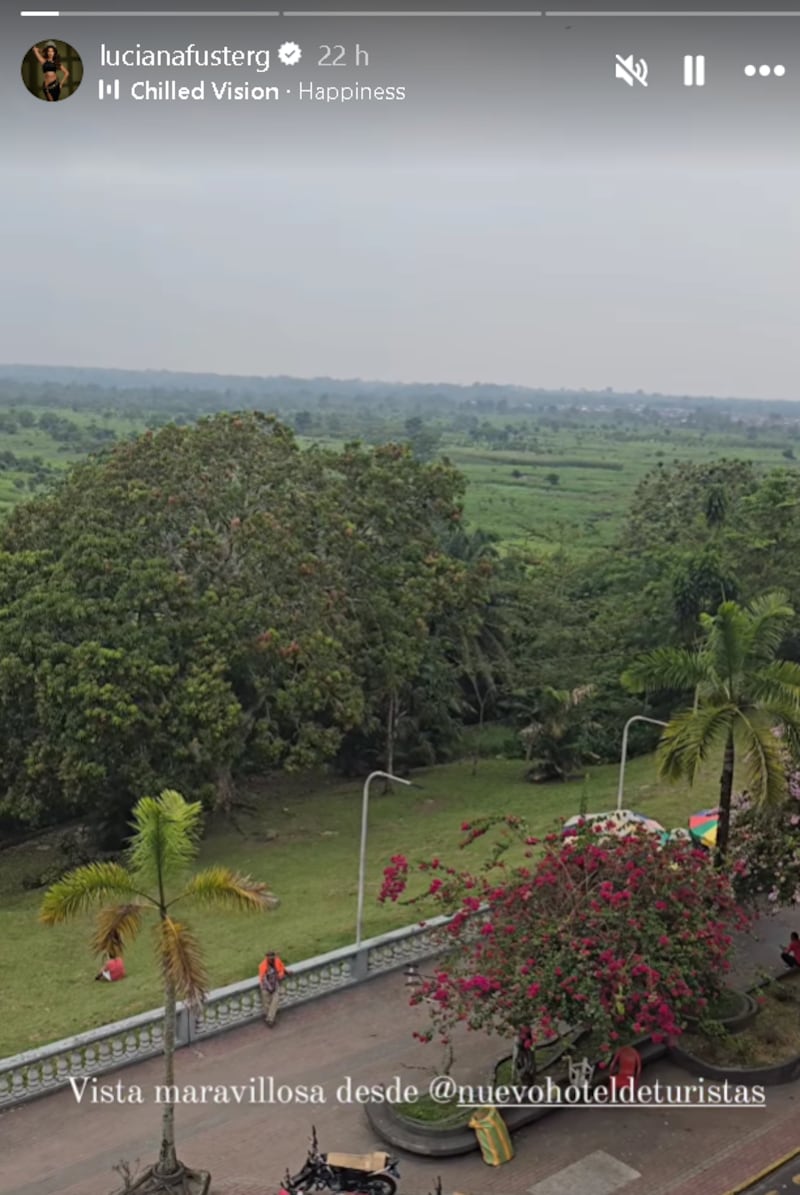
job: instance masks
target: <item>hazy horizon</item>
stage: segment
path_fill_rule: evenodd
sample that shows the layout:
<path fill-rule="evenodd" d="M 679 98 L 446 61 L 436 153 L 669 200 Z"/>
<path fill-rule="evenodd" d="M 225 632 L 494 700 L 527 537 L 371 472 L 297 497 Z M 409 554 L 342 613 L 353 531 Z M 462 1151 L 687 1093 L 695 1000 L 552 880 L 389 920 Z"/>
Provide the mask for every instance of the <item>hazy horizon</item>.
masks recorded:
<path fill-rule="evenodd" d="M 479 386 L 533 393 L 556 393 L 601 395 L 608 390 L 609 396 L 617 395 L 683 399 L 712 400 L 722 402 L 799 402 L 800 397 L 768 397 L 757 395 L 698 393 L 656 390 L 649 390 L 642 387 L 626 390 L 596 386 L 573 386 L 566 384 L 548 386 L 511 382 L 507 380 L 491 378 L 475 378 L 468 382 L 439 377 L 421 377 L 407 378 L 320 374 L 252 373 L 183 368 L 165 368 L 158 366 L 96 365 L 85 362 L 29 362 L 0 360 L 0 371 L 27 370 L 72 370 L 86 372 L 155 375 L 165 374 L 174 377 L 218 377 L 221 382 L 262 380 L 269 381 L 284 379 L 293 382 L 331 382 L 343 385 L 351 383 L 363 386 L 434 387 L 454 387 L 466 389 Z"/>
<path fill-rule="evenodd" d="M 442 380 L 536 388 L 796 400 L 800 173 L 795 124 L 800 74 L 791 68 L 783 80 L 748 81 L 741 66 L 757 50 L 761 61 L 791 61 L 800 22 L 765 24 L 754 47 L 752 22 L 511 21 L 397 23 L 367 20 L 345 26 L 372 54 L 368 68 L 346 68 L 336 80 L 406 85 L 407 103 L 344 106 L 184 105 L 97 101 L 99 45 L 277 44 L 285 23 L 103 20 L 63 25 L 80 44 L 88 81 L 55 111 L 25 91 L 18 74 L 34 28 L 21 22 L 1 49 L 0 93 L 8 116 L 2 249 L 7 300 L 0 328 L 0 359 L 43 363 L 91 362 L 94 367 L 229 375 Z M 614 55 L 627 45 L 649 59 L 649 89 L 620 86 L 613 74 Z M 683 87 L 682 65 L 689 38 L 708 55 L 708 86 L 699 91 Z M 328 38 L 323 21 L 298 31 L 308 48 Z M 280 73 L 269 75 L 285 84 L 302 76 Z M 311 66 L 302 78 L 328 78 Z"/>

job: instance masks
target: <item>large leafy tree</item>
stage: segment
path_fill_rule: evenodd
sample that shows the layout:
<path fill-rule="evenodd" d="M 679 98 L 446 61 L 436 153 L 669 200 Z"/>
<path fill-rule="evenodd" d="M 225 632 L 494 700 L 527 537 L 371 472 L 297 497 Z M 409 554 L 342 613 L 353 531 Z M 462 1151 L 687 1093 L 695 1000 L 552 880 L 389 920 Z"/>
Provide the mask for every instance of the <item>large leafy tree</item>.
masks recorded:
<path fill-rule="evenodd" d="M 140 932 L 149 918 L 156 919 L 155 951 L 164 986 L 164 1082 L 168 1093 L 174 1086 L 174 1062 L 178 1000 L 182 1000 L 198 1012 L 209 987 L 199 943 L 181 913 L 193 905 L 258 913 L 278 904 L 265 885 L 218 865 L 190 874 L 200 834 L 202 810 L 199 803 L 188 803 L 177 791 L 165 790 L 158 798 L 142 797 L 134 808 L 132 836 L 125 865 L 117 863 L 92 863 L 70 872 L 48 890 L 41 907 L 41 920 L 50 927 L 66 922 L 94 908 L 98 910 L 91 945 L 100 956 L 119 955 Z M 168 1098 L 163 1102 L 161 1147 L 157 1163 L 136 1182 L 132 1190 L 155 1195 L 167 1188 L 178 1195 L 203 1195 L 208 1190 L 209 1174 L 186 1169 L 177 1158 L 174 1125 L 175 1102 Z"/>
<path fill-rule="evenodd" d="M 139 792 L 176 785 L 228 807 L 242 772 L 307 767 L 334 756 L 349 729 L 379 721 L 391 759 L 403 700 L 425 655 L 432 618 L 458 586 L 445 556 L 433 554 L 441 521 L 457 516 L 461 481 L 449 465 L 422 465 L 397 446 L 367 451 L 351 444 L 344 452 L 300 451 L 290 432 L 274 419 L 255 415 L 219 415 L 187 429 L 168 425 L 75 468 L 53 494 L 16 509 L 0 540 L 0 732 L 8 745 L 0 764 L 0 812 L 30 823 L 77 814 L 94 816 L 119 833 Z"/>
<path fill-rule="evenodd" d="M 660 774 L 668 779 L 693 781 L 708 759 L 721 755 L 720 806 L 716 853 L 719 865 L 724 861 L 728 845 L 734 775 L 737 764 L 741 767 L 743 782 L 757 805 L 779 804 L 786 792 L 786 775 L 780 741 L 772 731 L 781 726 L 784 744 L 796 757 L 800 746 L 800 665 L 778 658 L 778 651 L 795 613 L 781 592 L 774 592 L 755 600 L 746 608 L 733 601 L 721 603 L 715 615 L 701 615 L 702 640 L 696 650 L 663 647 L 642 656 L 622 675 L 623 684 L 635 693 L 693 693 L 693 705 L 673 715 L 661 738 L 658 753 Z"/>
<path fill-rule="evenodd" d="M 349 443 L 342 454 L 328 459 L 326 466 L 338 485 L 337 505 L 344 521 L 341 555 L 344 578 L 343 604 L 353 624 L 353 658 L 364 696 L 364 715 L 345 750 L 365 752 L 392 773 L 398 741 L 423 704 L 429 709 L 437 689 L 445 703 L 451 701 L 457 678 L 446 678 L 448 639 L 435 633 L 445 620 L 470 605 L 470 568 L 441 550 L 440 526 L 460 522 L 463 481 L 447 461 L 422 467 L 407 447 L 391 444 L 368 450 Z"/>
<path fill-rule="evenodd" d="M 674 544 L 686 550 L 700 551 L 708 542 L 709 536 L 718 537 L 724 528 L 735 520 L 742 501 L 758 487 L 752 462 L 725 459 L 708 463 L 679 463 L 652 471 L 637 485 L 622 541 L 635 546 L 636 554 L 648 554 Z"/>

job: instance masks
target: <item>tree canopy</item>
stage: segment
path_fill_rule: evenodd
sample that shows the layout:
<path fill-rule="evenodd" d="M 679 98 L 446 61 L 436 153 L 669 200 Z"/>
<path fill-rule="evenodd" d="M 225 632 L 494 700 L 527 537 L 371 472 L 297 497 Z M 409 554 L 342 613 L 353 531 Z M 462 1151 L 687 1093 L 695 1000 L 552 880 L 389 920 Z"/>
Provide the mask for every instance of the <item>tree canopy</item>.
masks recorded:
<path fill-rule="evenodd" d="M 91 814 L 119 834 L 138 792 L 174 784 L 226 804 L 236 775 L 251 770 L 306 767 L 333 757 L 353 729 L 380 725 L 392 745 L 400 705 L 423 665 L 446 661 L 450 644 L 433 636 L 443 618 L 481 602 L 482 575 L 441 551 L 442 528 L 460 520 L 461 480 L 447 464 L 421 464 L 402 446 L 300 451 L 291 432 L 271 417 L 218 415 L 189 428 L 165 427 L 77 466 L 52 493 L 16 508 L 0 538 L 0 732 L 6 748 L 0 761 L 1 811 L 33 824 L 70 814 Z"/>

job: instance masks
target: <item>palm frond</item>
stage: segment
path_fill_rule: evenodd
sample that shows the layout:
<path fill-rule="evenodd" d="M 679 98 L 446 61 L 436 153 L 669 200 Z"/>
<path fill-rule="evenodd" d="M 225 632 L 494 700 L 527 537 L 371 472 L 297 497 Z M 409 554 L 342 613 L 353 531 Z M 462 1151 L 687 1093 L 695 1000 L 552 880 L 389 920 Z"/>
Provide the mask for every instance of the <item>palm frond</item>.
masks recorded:
<path fill-rule="evenodd" d="M 795 766 L 800 759 L 800 707 L 792 700 L 783 700 L 778 694 L 742 710 L 743 714 L 769 729 L 770 737 L 776 742 L 783 752 L 788 752 L 789 758 Z M 784 757 L 784 768 L 788 763 Z"/>
<path fill-rule="evenodd" d="M 771 733 L 779 732 L 779 740 L 788 752 L 792 761 L 800 760 L 800 718 L 796 716 L 791 719 L 782 716 L 777 725 L 773 727 Z"/>
<path fill-rule="evenodd" d="M 718 706 L 702 706 L 696 710 L 688 710 L 674 716 L 663 732 L 657 751 L 659 774 L 669 780 L 687 779 L 692 785 L 698 772 L 713 750 L 721 746 L 732 727 L 736 711 L 735 707 L 729 704 Z"/>
<path fill-rule="evenodd" d="M 205 905 L 227 907 L 237 911 L 247 911 L 258 912 L 278 908 L 280 903 L 279 898 L 272 893 L 266 885 L 221 866 L 213 866 L 194 875 L 186 886 L 181 898 L 191 898 Z"/>
<path fill-rule="evenodd" d="M 751 602 L 747 611 L 751 625 L 747 656 L 747 665 L 752 668 L 773 660 L 785 635 L 787 627 L 796 613 L 788 600 L 788 594 L 783 591 L 774 591 L 758 598 Z"/>
<path fill-rule="evenodd" d="M 175 883 L 182 877 L 197 854 L 202 823 L 202 805 L 198 802 L 190 803 L 179 793 L 173 790 L 164 790 L 158 798 L 144 797 L 137 802 L 133 812 L 134 833 L 129 847 L 129 861 L 131 870 L 136 879 L 144 885 L 157 888 Z"/>
<path fill-rule="evenodd" d="M 775 737 L 770 724 L 748 716 L 739 710 L 737 721 L 737 735 L 741 748 L 740 760 L 744 767 L 747 791 L 758 805 L 765 807 L 776 805 L 786 796 L 787 784 L 785 765 L 781 748 L 781 740 Z"/>
<path fill-rule="evenodd" d="M 146 906 L 139 903 L 128 903 L 101 909 L 97 915 L 95 929 L 90 945 L 92 950 L 97 954 L 112 957 L 119 957 L 130 943 L 138 936 Z"/>
<path fill-rule="evenodd" d="M 800 665 L 790 661 L 774 660 L 773 662 L 751 673 L 747 682 L 748 694 L 752 701 L 758 703 L 776 702 L 800 713 Z"/>
<path fill-rule="evenodd" d="M 184 1000 L 195 1010 L 199 1010 L 209 989 L 208 978 L 198 941 L 188 926 L 167 916 L 159 921 L 159 957 L 165 981 L 174 989 L 178 998 Z"/>
<path fill-rule="evenodd" d="M 71 919 L 100 904 L 111 902 L 133 902 L 140 894 L 136 889 L 133 878 L 127 870 L 118 864 L 109 862 L 96 862 L 76 868 L 50 887 L 43 900 L 39 916 L 42 924 L 55 925 Z"/>
<path fill-rule="evenodd" d="M 712 658 L 714 671 L 724 683 L 727 696 L 733 701 L 738 680 L 742 675 L 751 639 L 752 621 L 745 610 L 736 601 L 727 601 L 720 605 L 717 612 L 706 624 L 707 629 L 706 648 Z"/>
<path fill-rule="evenodd" d="M 633 693 L 644 693 L 666 691 L 680 692 L 696 688 L 701 682 L 713 683 L 714 679 L 710 667 L 711 661 L 705 652 L 692 652 L 682 649 L 666 647 L 656 649 L 643 655 L 621 675 L 621 684 Z"/>

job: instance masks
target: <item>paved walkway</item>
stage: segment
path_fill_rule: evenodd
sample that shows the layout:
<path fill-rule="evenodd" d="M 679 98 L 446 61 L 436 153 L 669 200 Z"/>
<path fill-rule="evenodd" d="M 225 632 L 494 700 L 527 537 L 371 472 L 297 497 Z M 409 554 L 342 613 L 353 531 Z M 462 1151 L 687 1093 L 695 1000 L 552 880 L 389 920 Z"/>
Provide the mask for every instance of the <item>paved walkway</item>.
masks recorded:
<path fill-rule="evenodd" d="M 312 1121 L 317 1127 L 321 1149 L 357 1152 L 377 1146 L 361 1107 L 342 1101 L 338 1088 L 350 1078 L 353 1085 L 382 1083 L 392 1076 L 422 1089 L 439 1067 L 440 1048 L 413 1043 L 412 1032 L 426 1023 L 422 1011 L 410 1009 L 402 972 L 285 1012 L 272 1032 L 260 1024 L 227 1033 L 177 1055 L 177 1080 L 181 1085 L 249 1085 L 252 1079 L 274 1080 L 273 1103 L 252 1103 L 246 1089 L 241 1103 L 183 1104 L 176 1113 L 180 1157 L 190 1165 L 212 1171 L 214 1195 L 273 1195 L 287 1166 L 296 1170 L 303 1160 Z M 798 1145 L 797 1125 L 800 1085 L 769 1089 L 766 1107 L 664 1109 L 581 1109 L 559 1112 L 515 1135 L 515 1161 L 495 1170 L 483 1164 L 478 1153 L 437 1163 L 410 1156 L 401 1158 L 401 1195 L 427 1195 L 441 1172 L 444 1195 L 613 1195 L 723 1195 Z M 80 1103 L 69 1089 L 0 1115 L 0 1189 L 4 1195 L 107 1195 L 119 1186 L 111 1168 L 122 1159 L 144 1165 L 155 1157 L 159 1136 L 159 1109 L 153 1099 L 162 1065 L 157 1058 L 89 1083 Z M 485 1076 L 487 1063 L 504 1051 L 496 1040 L 488 1045 L 474 1036 L 457 1046 L 454 1074 L 463 1081 Z M 792 920 L 783 918 L 764 927 L 761 943 L 748 943 L 749 968 L 773 960 Z M 321 1085 L 327 1102 L 315 1106 L 286 1102 L 291 1087 Z M 680 1085 L 692 1080 L 666 1062 L 647 1069 L 647 1079 Z M 114 1103 L 101 1103 L 100 1086 L 120 1083 Z M 135 1096 L 139 1090 L 144 1103 L 120 1103 L 120 1097 Z"/>
<path fill-rule="evenodd" d="M 741 1192 L 741 1195 L 786 1195 L 790 1192 L 795 1191 L 800 1184 L 800 1152 L 794 1155 Z"/>

